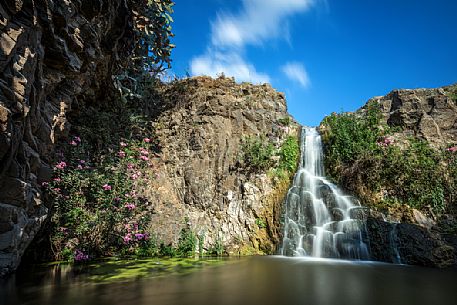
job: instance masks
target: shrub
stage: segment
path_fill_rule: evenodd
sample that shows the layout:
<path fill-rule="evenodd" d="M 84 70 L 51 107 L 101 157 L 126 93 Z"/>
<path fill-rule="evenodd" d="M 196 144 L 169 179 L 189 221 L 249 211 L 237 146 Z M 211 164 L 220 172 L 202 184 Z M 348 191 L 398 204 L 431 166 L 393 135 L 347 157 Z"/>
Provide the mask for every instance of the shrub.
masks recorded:
<path fill-rule="evenodd" d="M 177 250 L 177 254 L 182 257 L 189 257 L 195 255 L 196 251 L 197 243 L 198 242 L 196 234 L 189 228 L 183 228 L 181 231 L 180 237 L 178 243 Z"/>
<path fill-rule="evenodd" d="M 289 116 L 285 116 L 287 117 L 281 118 L 277 120 L 279 125 L 287 127 L 288 126 L 290 126 L 291 122 L 291 118 Z"/>
<path fill-rule="evenodd" d="M 292 136 L 288 136 L 282 145 L 279 151 L 280 162 L 279 165 L 279 169 L 288 171 L 289 172 L 294 172 L 297 167 L 298 160 L 300 155 L 300 148 L 299 143 L 297 138 Z"/>
<path fill-rule="evenodd" d="M 323 135 L 325 154 L 325 164 L 327 173 L 349 190 L 358 192 L 362 199 L 381 206 L 395 202 L 426 210 L 430 208 L 435 212 L 443 212 L 449 203 L 454 202 L 457 192 L 455 185 L 456 178 L 455 153 L 449 150 L 438 150 L 431 147 L 426 141 L 415 138 L 408 138 L 402 147 L 396 145 L 393 137 L 394 131 L 381 123 L 380 111 L 375 104 L 370 103 L 363 114 L 333 114 L 323 120 Z M 381 199 L 374 199 L 381 190 L 384 194 Z"/>
<path fill-rule="evenodd" d="M 274 154 L 274 148 L 273 144 L 268 141 L 265 137 L 246 137 L 243 142 L 241 147 L 242 155 L 242 161 L 246 167 L 254 171 L 264 171 L 270 168 L 275 164 L 272 158 Z"/>
<path fill-rule="evenodd" d="M 139 140 L 126 140 L 119 143 L 117 151 L 103 156 L 98 161 L 90 157 L 91 153 L 87 149 L 84 138 L 74 137 L 69 144 L 64 147 L 56 164 L 54 177 L 52 182 L 45 186 L 53 199 L 54 205 L 52 217 L 52 247 L 57 259 L 68 259 L 69 249 L 75 252 L 74 258 L 80 253 L 79 257 L 94 257 L 118 254 L 135 254 L 138 248 L 146 248 L 149 244 L 150 233 L 145 230 L 148 219 L 150 204 L 145 198 L 139 196 L 137 190 L 145 186 L 144 173 L 152 164 L 149 159 L 152 154 L 150 138 Z"/>

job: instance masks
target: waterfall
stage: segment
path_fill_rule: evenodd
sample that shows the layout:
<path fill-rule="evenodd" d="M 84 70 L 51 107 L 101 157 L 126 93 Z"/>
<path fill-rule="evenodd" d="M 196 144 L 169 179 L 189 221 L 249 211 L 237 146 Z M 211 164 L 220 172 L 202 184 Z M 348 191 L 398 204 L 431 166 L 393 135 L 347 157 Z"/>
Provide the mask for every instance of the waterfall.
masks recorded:
<path fill-rule="evenodd" d="M 322 143 L 321 138 L 316 128 L 303 127 L 301 135 L 301 146 L 300 165 L 294 178 L 293 185 L 289 190 L 285 202 L 283 242 L 280 251 L 281 255 L 294 256 L 304 256 L 353 259 L 369 259 L 364 217 L 365 211 L 354 197 L 344 195 L 337 186 L 333 184 L 325 178 L 324 173 Z"/>

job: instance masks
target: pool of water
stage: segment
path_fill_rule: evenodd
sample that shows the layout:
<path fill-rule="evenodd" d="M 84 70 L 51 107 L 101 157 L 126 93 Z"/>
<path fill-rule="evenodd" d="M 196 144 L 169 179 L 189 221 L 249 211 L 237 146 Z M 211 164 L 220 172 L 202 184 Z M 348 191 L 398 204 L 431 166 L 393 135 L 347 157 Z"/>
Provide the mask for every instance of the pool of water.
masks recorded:
<path fill-rule="evenodd" d="M 51 266 L 24 270 L 2 282 L 0 288 L 0 302 L 5 305 L 26 304 L 52 304 L 67 305 L 82 304 L 87 305 L 94 304 L 98 305 L 187 304 L 265 304 L 319 304 L 338 305 L 403 304 L 426 305 L 457 304 L 457 271 L 365 262 L 356 263 L 347 261 L 301 259 L 274 256 L 272 257 L 256 257 L 230 260 L 224 264 L 198 263 L 197 269 L 192 262 L 164 264 L 159 261 L 147 261 L 131 262 L 121 268 L 109 266 L 110 262 L 98 264 L 89 268 L 74 268 L 67 266 Z"/>

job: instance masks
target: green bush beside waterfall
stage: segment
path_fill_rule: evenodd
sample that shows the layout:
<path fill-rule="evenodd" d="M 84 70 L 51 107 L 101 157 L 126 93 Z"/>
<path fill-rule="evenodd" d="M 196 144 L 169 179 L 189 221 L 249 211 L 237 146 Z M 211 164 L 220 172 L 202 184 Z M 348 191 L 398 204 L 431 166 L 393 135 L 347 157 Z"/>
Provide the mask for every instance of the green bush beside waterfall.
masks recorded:
<path fill-rule="evenodd" d="M 450 143 L 447 147 L 441 148 L 431 147 L 428 142 L 417 137 L 403 137 L 398 136 L 399 129 L 391 128 L 381 121 L 382 116 L 379 107 L 376 103 L 369 103 L 361 112 L 333 114 L 325 118 L 320 127 L 323 137 L 325 153 L 325 162 L 327 173 L 334 180 L 356 194 L 367 204 L 382 209 L 395 204 L 404 204 L 432 214 L 438 214 L 446 212 L 451 208 L 457 197 L 457 188 L 455 184 L 457 177 L 457 154 L 454 143 Z"/>
<path fill-rule="evenodd" d="M 289 175 L 295 172 L 297 166 L 300 153 L 300 149 L 298 140 L 296 136 L 287 136 L 281 145 L 276 145 L 269 139 L 265 137 L 246 137 L 242 143 L 240 161 L 242 163 L 252 172 L 256 172 L 268 170 L 274 171 L 277 176 L 283 176 L 287 173 Z"/>

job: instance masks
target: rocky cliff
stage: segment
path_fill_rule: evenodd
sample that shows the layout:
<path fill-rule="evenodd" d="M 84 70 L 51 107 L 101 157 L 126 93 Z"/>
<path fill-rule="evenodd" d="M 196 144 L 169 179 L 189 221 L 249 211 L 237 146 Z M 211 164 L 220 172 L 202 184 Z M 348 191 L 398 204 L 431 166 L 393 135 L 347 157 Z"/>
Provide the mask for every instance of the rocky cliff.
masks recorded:
<path fill-rule="evenodd" d="M 43 203 L 41 183 L 50 180 L 52 172 L 53 147 L 60 138 L 65 138 L 70 128 L 68 116 L 71 110 L 83 107 L 87 103 L 93 103 L 101 96 L 106 98 L 112 83 L 111 76 L 118 68 L 117 64 L 129 47 L 131 11 L 126 0 L 98 1 L 77 0 L 73 1 L 54 1 L 50 0 L 34 1 L 5 0 L 0 3 L 0 104 L 0 273 L 15 269 L 23 252 L 38 230 L 48 213 L 48 207 Z"/>
<path fill-rule="evenodd" d="M 177 243 L 182 228 L 189 227 L 198 237 L 201 250 L 206 252 L 217 245 L 222 246 L 225 253 L 234 254 L 274 253 L 280 238 L 279 233 L 281 206 L 289 185 L 291 172 L 285 177 L 279 177 L 269 170 L 249 171 L 249 164 L 243 164 L 243 141 L 250 137 L 263 138 L 279 149 L 289 135 L 298 139 L 298 125 L 292 121 L 288 115 L 284 95 L 275 91 L 268 85 L 255 86 L 247 83 L 237 84 L 230 78 L 219 78 L 215 80 L 208 77 L 199 77 L 181 81 L 164 87 L 162 94 L 164 105 L 170 105 L 167 110 L 161 113 L 154 124 L 158 138 L 162 144 L 161 162 L 158 166 L 157 178 L 152 182 L 149 197 L 154 204 L 155 213 L 152 215 L 151 224 L 160 241 Z M 282 123 L 285 119 L 291 123 L 286 126 Z M 274 163 L 271 168 L 277 167 Z"/>
<path fill-rule="evenodd" d="M 368 103 L 372 102 L 380 105 L 384 120 L 390 127 L 400 127 L 404 136 L 412 135 L 426 140 L 433 145 L 443 147 L 450 143 L 457 143 L 457 85 L 433 89 L 395 90 L 385 96 L 372 98 Z"/>
<path fill-rule="evenodd" d="M 372 258 L 382 261 L 439 267 L 455 266 L 457 254 L 457 203 L 455 193 L 457 182 L 456 178 L 457 110 L 457 85 L 433 89 L 395 90 L 385 96 L 372 98 L 364 107 L 354 113 L 334 114 L 323 121 L 321 128 L 326 147 L 327 169 L 334 179 L 352 193 L 361 199 L 362 203 L 370 208 L 366 215 Z"/>

